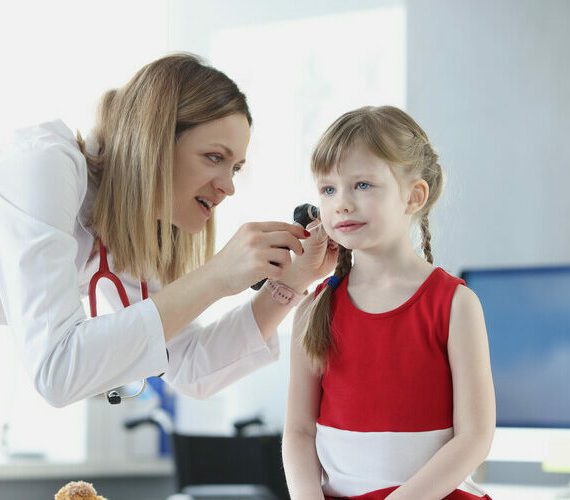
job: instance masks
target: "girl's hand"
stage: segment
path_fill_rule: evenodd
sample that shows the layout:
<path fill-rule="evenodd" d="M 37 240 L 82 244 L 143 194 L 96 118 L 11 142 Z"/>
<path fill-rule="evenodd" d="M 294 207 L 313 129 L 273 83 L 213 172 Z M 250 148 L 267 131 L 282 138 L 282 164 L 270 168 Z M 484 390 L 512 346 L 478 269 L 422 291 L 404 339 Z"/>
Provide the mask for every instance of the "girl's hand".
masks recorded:
<path fill-rule="evenodd" d="M 285 272 L 282 281 L 289 286 L 300 292 L 304 290 L 312 283 L 332 273 L 336 266 L 339 252 L 337 243 L 330 239 L 324 230 L 321 221 L 317 219 L 308 224 L 307 229 L 311 233 L 310 237 L 304 240 L 303 245 L 305 252 L 301 255 L 296 255 L 293 260 L 292 264 Z"/>
<path fill-rule="evenodd" d="M 303 254 L 303 246 L 300 240 L 307 238 L 304 229 L 298 225 L 281 222 L 253 222 L 242 225 L 221 251 L 216 254 L 206 265 L 213 278 L 213 284 L 220 287 L 221 296 L 236 294 L 246 289 L 264 278 L 282 281 L 284 270 L 291 265 L 291 259 L 290 250 L 299 256 Z"/>

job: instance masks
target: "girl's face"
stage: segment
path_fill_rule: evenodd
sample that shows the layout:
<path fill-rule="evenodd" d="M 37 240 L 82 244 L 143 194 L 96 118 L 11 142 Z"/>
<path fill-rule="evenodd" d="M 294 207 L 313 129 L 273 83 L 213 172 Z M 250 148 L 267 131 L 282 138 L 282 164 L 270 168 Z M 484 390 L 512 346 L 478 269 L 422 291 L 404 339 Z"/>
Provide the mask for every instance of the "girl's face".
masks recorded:
<path fill-rule="evenodd" d="M 173 224 L 181 230 L 193 234 L 200 232 L 209 218 L 213 215 L 214 207 L 218 205 L 228 196 L 234 195 L 233 177 L 243 166 L 250 137 L 250 126 L 245 116 L 241 114 L 234 114 L 198 125 L 182 133 L 178 139 L 174 151 L 173 190 Z"/>
<path fill-rule="evenodd" d="M 345 155 L 338 168 L 332 168 L 328 175 L 318 176 L 317 182 L 320 198 L 320 216 L 325 230 L 331 239 L 347 248 L 357 250 L 379 250 L 388 248 L 408 234 L 413 210 L 413 186 L 397 180 L 388 164 L 370 152 L 364 145 L 357 143 Z"/>

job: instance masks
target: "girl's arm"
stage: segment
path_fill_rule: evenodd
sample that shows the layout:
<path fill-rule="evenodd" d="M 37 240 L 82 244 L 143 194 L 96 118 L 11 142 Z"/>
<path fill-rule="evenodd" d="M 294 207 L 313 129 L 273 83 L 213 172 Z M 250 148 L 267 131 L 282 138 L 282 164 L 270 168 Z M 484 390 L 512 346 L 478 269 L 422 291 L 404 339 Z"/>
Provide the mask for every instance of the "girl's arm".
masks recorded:
<path fill-rule="evenodd" d="M 495 401 L 486 331 L 483 313 L 479 300 L 473 291 L 464 286 L 458 286 L 452 302 L 448 344 L 448 354 L 453 378 L 454 430 L 454 437 L 435 453 L 433 457 L 404 484 L 387 497 L 391 500 L 442 499 L 460 485 L 465 479 L 487 457 L 493 437 L 495 426 Z"/>
<path fill-rule="evenodd" d="M 325 499 L 321 487 L 321 466 L 316 451 L 315 441 L 316 433 L 316 423 L 321 395 L 320 376 L 313 370 L 301 344 L 301 336 L 306 324 L 309 308 L 313 298 L 311 293 L 298 307 L 294 317 L 293 330 L 291 344 L 291 357 L 289 391 L 286 417 L 283 440 L 283 460 L 289 492 L 292 500 L 314 500 Z"/>

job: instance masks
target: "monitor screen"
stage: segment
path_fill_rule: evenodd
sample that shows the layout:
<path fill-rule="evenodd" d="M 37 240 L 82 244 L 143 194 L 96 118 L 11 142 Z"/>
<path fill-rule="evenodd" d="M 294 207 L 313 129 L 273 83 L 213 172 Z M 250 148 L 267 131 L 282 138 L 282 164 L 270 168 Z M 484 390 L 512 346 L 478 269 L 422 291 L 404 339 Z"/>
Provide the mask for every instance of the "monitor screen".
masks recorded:
<path fill-rule="evenodd" d="M 497 402 L 497 425 L 507 427 L 531 427 L 570 428 L 570 266 L 564 267 L 481 270 L 464 271 L 461 276 L 478 296 L 483 306 L 488 333 L 492 368 Z"/>

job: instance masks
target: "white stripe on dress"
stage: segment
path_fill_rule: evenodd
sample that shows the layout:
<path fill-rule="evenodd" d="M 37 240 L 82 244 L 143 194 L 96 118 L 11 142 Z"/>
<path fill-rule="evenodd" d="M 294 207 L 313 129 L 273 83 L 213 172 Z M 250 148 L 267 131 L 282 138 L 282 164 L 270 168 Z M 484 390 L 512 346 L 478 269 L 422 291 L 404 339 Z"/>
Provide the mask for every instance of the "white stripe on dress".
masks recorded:
<path fill-rule="evenodd" d="M 360 432 L 344 430 L 317 424 L 316 445 L 317 451 L 323 470 L 323 493 L 332 496 L 357 496 L 369 492 L 402 484 L 423 466 L 435 453 L 440 448 L 453 437 L 453 428 L 421 432 Z M 478 496 L 486 494 L 467 478 L 458 488 Z"/>

